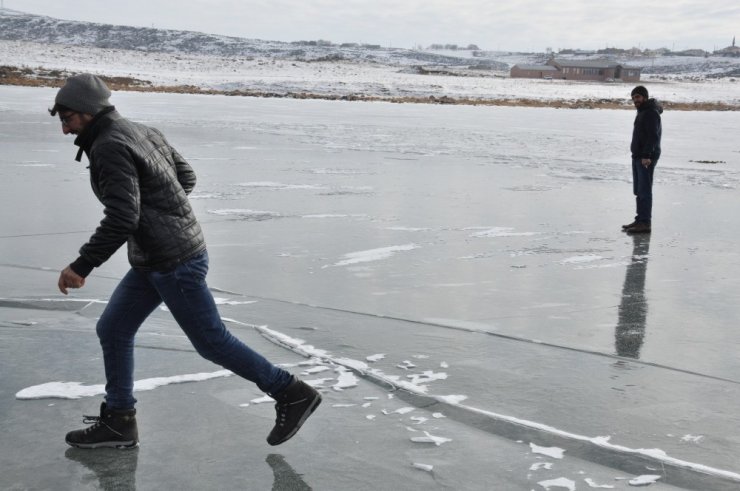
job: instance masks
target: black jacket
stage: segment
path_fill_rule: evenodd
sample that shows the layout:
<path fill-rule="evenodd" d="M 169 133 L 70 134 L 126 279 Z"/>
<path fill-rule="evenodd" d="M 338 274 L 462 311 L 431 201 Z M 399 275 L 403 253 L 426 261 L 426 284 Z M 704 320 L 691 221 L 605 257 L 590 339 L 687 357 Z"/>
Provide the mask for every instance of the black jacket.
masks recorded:
<path fill-rule="evenodd" d="M 660 145 L 662 132 L 661 119 L 663 108 L 656 100 L 651 98 L 639 108 L 635 118 L 631 146 L 631 150 L 632 158 L 648 158 L 654 160 L 659 158 L 661 151 Z"/>
<path fill-rule="evenodd" d="M 206 247 L 203 235 L 187 197 L 195 185 L 196 177 L 192 168 L 166 140 L 159 130 L 126 120 L 112 106 L 97 114 L 75 141 L 80 148 L 77 159 L 85 152 L 88 157 L 92 189 L 104 207 L 104 216 L 95 232 L 79 251 L 80 257 L 70 265 L 74 272 L 84 277 L 111 257 L 124 243 L 128 242 L 128 258 L 132 267 L 144 270 L 166 271 L 204 251 Z"/>

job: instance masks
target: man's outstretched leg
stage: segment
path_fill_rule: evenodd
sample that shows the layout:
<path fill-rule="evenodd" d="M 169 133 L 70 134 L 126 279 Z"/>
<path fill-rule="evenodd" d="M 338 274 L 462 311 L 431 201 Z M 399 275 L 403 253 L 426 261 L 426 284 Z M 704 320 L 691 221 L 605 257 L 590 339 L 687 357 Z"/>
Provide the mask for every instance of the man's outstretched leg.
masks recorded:
<path fill-rule="evenodd" d="M 166 273 L 154 272 L 149 273 L 150 280 L 199 354 L 209 360 L 256 384 L 260 389 L 276 400 L 276 424 L 268 438 L 268 443 L 275 445 L 282 443 L 294 436 L 306 420 L 320 404 L 321 396 L 317 391 L 285 370 L 276 366 L 230 333 L 222 321 L 215 302 L 205 280 L 208 269 L 208 254 L 204 253 L 179 265 L 175 270 Z"/>

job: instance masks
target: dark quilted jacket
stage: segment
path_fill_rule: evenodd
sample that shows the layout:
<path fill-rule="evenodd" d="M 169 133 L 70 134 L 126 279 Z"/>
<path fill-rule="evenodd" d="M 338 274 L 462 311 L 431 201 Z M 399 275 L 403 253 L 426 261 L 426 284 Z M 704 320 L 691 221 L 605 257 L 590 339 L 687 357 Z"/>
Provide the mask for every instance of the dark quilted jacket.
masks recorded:
<path fill-rule="evenodd" d="M 663 106 L 651 97 L 643 106 L 638 109 L 633 128 L 633 135 L 631 145 L 632 158 L 647 158 L 656 160 L 660 157 L 661 151 L 661 140 L 662 132 L 661 115 L 663 111 Z"/>
<path fill-rule="evenodd" d="M 158 130 L 125 119 L 111 107 L 98 114 L 74 142 L 88 155 L 91 183 L 94 193 L 104 206 L 104 217 L 88 242 L 80 248 L 80 256 L 71 266 L 74 271 L 84 277 L 94 268 L 107 261 L 122 244 L 128 242 L 128 259 L 133 268 L 147 270 L 166 271 L 205 250 L 206 246 L 202 232 L 187 197 L 195 186 L 196 178 L 193 169 L 166 140 Z"/>

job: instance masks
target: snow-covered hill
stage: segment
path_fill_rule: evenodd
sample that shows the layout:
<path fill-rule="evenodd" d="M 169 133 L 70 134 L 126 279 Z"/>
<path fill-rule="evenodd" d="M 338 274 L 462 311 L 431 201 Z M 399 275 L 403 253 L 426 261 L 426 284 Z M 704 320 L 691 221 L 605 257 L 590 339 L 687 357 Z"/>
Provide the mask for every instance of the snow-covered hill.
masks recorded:
<path fill-rule="evenodd" d="M 362 61 L 403 65 L 416 64 L 429 64 L 449 66 L 495 68 L 506 71 L 509 65 L 493 63 L 491 59 L 469 56 L 469 51 L 442 53 L 394 48 L 385 48 L 375 45 L 347 43 L 338 45 L 323 41 L 300 41 L 291 43 L 232 37 L 196 32 L 124 26 L 62 20 L 44 16 L 33 15 L 5 9 L 0 11 L 0 39 L 4 40 L 140 51 L 176 54 L 203 55 L 226 57 L 256 57 L 303 61 Z"/>
<path fill-rule="evenodd" d="M 58 84 L 71 74 L 85 72 L 122 79 L 118 89 L 140 88 L 185 91 L 209 91 L 249 95 L 337 98 L 452 103 L 509 103 L 571 107 L 628 107 L 629 84 L 507 78 L 513 64 L 545 63 L 546 53 L 508 53 L 477 50 L 413 50 L 354 44 L 335 45 L 325 41 L 284 42 L 228 37 L 194 32 L 120 26 L 62 20 L 0 9 L 0 82 L 40 85 Z M 643 67 L 643 78 L 665 102 L 705 109 L 740 109 L 740 92 L 734 75 L 740 71 L 740 58 L 664 56 L 617 58 L 619 62 Z M 577 59 L 595 58 L 599 55 L 568 55 Z"/>

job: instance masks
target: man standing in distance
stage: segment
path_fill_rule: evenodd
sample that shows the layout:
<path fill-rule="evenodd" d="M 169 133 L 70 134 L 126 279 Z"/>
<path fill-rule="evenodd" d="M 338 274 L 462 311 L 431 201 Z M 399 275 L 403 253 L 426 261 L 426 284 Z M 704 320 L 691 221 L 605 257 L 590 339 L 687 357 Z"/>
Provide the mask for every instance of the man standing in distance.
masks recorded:
<path fill-rule="evenodd" d="M 635 118 L 631 146 L 633 183 L 633 192 L 636 197 L 636 215 L 633 222 L 622 226 L 622 229 L 628 233 L 650 233 L 652 217 L 652 188 L 654 171 L 661 153 L 660 145 L 662 132 L 661 119 L 662 107 L 655 99 L 649 98 L 647 89 L 643 86 L 636 86 L 631 93 L 631 98 L 637 110 L 637 114 Z"/>
<path fill-rule="evenodd" d="M 104 206 L 104 216 L 89 241 L 82 246 L 76 259 L 61 272 L 58 282 L 60 292 L 67 294 L 68 288 L 81 288 L 91 271 L 105 262 L 126 242 L 131 268 L 116 288 L 97 324 L 96 330 L 102 347 L 106 379 L 105 400 L 101 405 L 100 415 L 85 418 L 93 426 L 68 433 L 65 442 L 79 448 L 115 447 L 120 448 L 137 446 L 139 441 L 133 392 L 133 353 L 135 333 L 146 319 L 163 301 L 200 355 L 253 382 L 276 400 L 277 421 L 266 441 L 275 446 L 291 438 L 321 402 L 320 393 L 288 372 L 274 365 L 233 336 L 224 326 L 206 281 L 208 257 L 203 234 L 187 197 L 197 182 L 193 169 L 167 141 L 160 130 L 124 119 L 109 102 L 110 90 L 101 79 L 91 73 L 70 77 L 57 94 L 50 115 L 59 115 L 64 134 L 76 134 L 75 145 L 80 147 L 76 158 L 79 162 L 83 152 L 88 156 L 92 190 Z"/>

